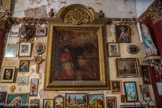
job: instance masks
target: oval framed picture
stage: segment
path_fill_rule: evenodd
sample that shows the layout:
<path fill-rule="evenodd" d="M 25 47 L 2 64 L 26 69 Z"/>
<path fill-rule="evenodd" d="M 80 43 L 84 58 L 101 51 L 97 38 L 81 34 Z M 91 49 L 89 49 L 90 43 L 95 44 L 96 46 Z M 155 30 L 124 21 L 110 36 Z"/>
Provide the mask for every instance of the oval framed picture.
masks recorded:
<path fill-rule="evenodd" d="M 45 49 L 45 44 L 40 42 L 38 43 L 34 46 L 34 49 L 35 53 L 39 54 L 39 55 L 44 53 Z"/>
<path fill-rule="evenodd" d="M 139 48 L 135 45 L 128 45 L 127 50 L 127 52 L 131 54 L 135 54 L 139 52 Z"/>

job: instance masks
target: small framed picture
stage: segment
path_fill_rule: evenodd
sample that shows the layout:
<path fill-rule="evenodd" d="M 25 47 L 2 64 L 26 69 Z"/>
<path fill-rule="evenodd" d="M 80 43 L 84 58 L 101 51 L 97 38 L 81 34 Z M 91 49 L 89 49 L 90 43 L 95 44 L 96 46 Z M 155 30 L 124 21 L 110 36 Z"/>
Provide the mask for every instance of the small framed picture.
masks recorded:
<path fill-rule="evenodd" d="M 33 25 L 22 25 L 20 33 L 20 40 L 33 41 L 34 40 L 35 32 L 35 26 Z"/>
<path fill-rule="evenodd" d="M 147 85 L 139 85 L 141 93 L 144 99 L 150 99 L 150 95 L 149 86 Z"/>
<path fill-rule="evenodd" d="M 117 43 L 108 43 L 108 53 L 109 57 L 119 57 L 120 55 L 119 44 Z"/>
<path fill-rule="evenodd" d="M 117 77 L 137 77 L 139 74 L 138 69 L 139 71 L 138 64 L 138 59 L 134 58 L 118 58 L 116 59 L 117 73 Z"/>
<path fill-rule="evenodd" d="M 117 108 L 117 101 L 116 97 L 106 97 L 106 108 Z"/>
<path fill-rule="evenodd" d="M 31 79 L 30 92 L 30 96 L 37 96 L 38 95 L 38 91 L 39 79 L 37 78 L 33 78 Z"/>
<path fill-rule="evenodd" d="M 30 101 L 30 108 L 41 108 L 39 107 L 40 101 L 40 99 L 33 99 L 31 100 Z"/>
<path fill-rule="evenodd" d="M 137 105 L 121 105 L 121 107 L 119 108 L 148 108 L 146 106 L 142 105 L 143 106 Z M 150 108 L 152 108 L 151 106 Z M 156 107 L 155 106 L 155 108 L 156 108 Z"/>
<path fill-rule="evenodd" d="M 10 37 L 18 37 L 19 36 L 20 28 L 17 26 L 12 26 L 10 33 Z"/>
<path fill-rule="evenodd" d="M 116 30 L 115 28 L 116 36 L 116 42 L 121 43 L 130 43 L 131 41 L 130 28 L 129 26 L 125 25 L 116 25 Z"/>
<path fill-rule="evenodd" d="M 90 94 L 88 97 L 89 101 L 88 99 L 88 108 L 97 108 L 99 104 L 100 106 L 100 108 L 104 108 L 104 95 L 102 94 Z"/>
<path fill-rule="evenodd" d="M 54 108 L 54 99 L 43 99 L 43 108 Z"/>
<path fill-rule="evenodd" d="M 19 83 L 17 84 L 22 86 L 23 85 L 28 85 L 29 78 L 27 77 L 29 76 L 19 76 L 18 79 L 17 83 Z"/>
<path fill-rule="evenodd" d="M 1 82 L 13 82 L 14 80 L 15 67 L 3 67 L 2 69 L 2 73 L 1 76 L 2 74 L 1 78 Z"/>
<path fill-rule="evenodd" d="M 151 84 L 151 79 L 149 69 L 147 65 L 141 65 L 141 72 L 143 83 L 144 84 Z"/>
<path fill-rule="evenodd" d="M 6 98 L 6 102 L 4 102 L 8 105 L 11 104 L 16 105 L 13 107 L 17 108 L 21 108 L 19 107 L 24 108 L 28 108 L 28 106 L 20 106 L 23 105 L 28 104 L 29 94 L 27 93 L 8 93 Z"/>
<path fill-rule="evenodd" d="M 111 93 L 114 94 L 118 94 L 122 93 L 122 81 L 120 80 L 111 80 Z"/>
<path fill-rule="evenodd" d="M 38 37 L 42 37 L 47 35 L 47 28 L 37 28 L 36 31 L 35 35 Z"/>
<path fill-rule="evenodd" d="M 78 108 L 87 108 L 87 94 L 81 93 L 66 93 L 66 99 L 65 104 L 65 108 L 72 108 L 76 106 L 78 106 Z"/>
<path fill-rule="evenodd" d="M 135 45 L 128 45 L 127 48 L 127 52 L 131 54 L 137 54 L 139 52 L 139 48 Z"/>
<path fill-rule="evenodd" d="M 39 55 L 44 53 L 45 49 L 45 44 L 40 42 L 36 44 L 35 43 L 34 49 L 35 53 L 37 53 Z"/>
<path fill-rule="evenodd" d="M 125 93 L 126 97 L 126 102 L 138 102 L 138 94 L 136 84 L 136 82 L 132 81 L 133 82 L 129 81 L 131 82 L 124 82 Z"/>
<path fill-rule="evenodd" d="M 7 44 L 5 52 L 5 57 L 16 57 L 17 55 L 17 44 Z"/>
<path fill-rule="evenodd" d="M 31 42 L 20 42 L 19 45 L 19 57 L 30 57 L 31 55 L 31 46 L 32 48 Z"/>
<path fill-rule="evenodd" d="M 19 67 L 19 71 L 22 72 L 29 72 L 29 65 L 30 61 L 28 60 L 20 60 Z"/>
<path fill-rule="evenodd" d="M 7 92 L 0 92 L 0 103 L 5 103 L 6 96 Z M 0 108 L 4 108 L 3 105 L 0 105 Z"/>
<path fill-rule="evenodd" d="M 59 96 L 55 97 L 55 108 L 64 108 L 64 97 L 62 96 Z"/>

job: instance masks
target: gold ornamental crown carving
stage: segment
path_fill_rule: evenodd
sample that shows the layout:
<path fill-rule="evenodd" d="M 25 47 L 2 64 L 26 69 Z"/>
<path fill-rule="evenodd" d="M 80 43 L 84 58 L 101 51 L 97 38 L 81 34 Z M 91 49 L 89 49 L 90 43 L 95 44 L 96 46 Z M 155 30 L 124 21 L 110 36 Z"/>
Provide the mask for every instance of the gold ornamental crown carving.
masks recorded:
<path fill-rule="evenodd" d="M 56 17 L 60 19 L 65 23 L 69 23 L 76 24 L 76 25 L 89 23 L 93 22 L 96 18 L 99 18 L 98 14 L 96 14 L 96 12 L 90 7 L 79 4 L 75 4 L 65 7 L 61 8 Z"/>

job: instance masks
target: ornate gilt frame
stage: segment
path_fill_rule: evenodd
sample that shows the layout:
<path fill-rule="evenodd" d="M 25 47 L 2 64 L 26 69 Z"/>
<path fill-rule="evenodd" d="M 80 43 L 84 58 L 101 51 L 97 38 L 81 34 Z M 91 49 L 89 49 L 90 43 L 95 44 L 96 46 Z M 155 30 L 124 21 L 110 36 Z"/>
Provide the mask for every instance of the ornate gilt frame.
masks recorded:
<path fill-rule="evenodd" d="M 76 4 L 74 4 L 67 7 L 63 7 L 59 12 L 56 17 L 57 18 L 46 18 L 49 24 L 49 31 L 47 51 L 46 66 L 45 81 L 44 90 L 48 91 L 51 90 L 63 90 L 61 91 L 70 90 L 97 90 L 110 89 L 110 84 L 108 70 L 107 54 L 106 39 L 106 20 L 105 22 L 101 21 L 100 20 L 98 16 L 94 11 L 92 8 L 82 5 Z M 97 32 L 98 36 L 98 44 L 99 56 L 100 76 L 100 80 L 98 81 L 58 81 L 54 80 L 55 71 L 54 67 L 55 63 L 55 49 L 56 41 L 55 30 L 53 29 L 69 29 L 67 28 L 71 28 L 75 30 L 94 30 Z M 79 12 L 83 13 L 81 14 L 77 13 Z M 70 13 L 74 13 L 76 14 L 71 14 L 70 16 Z"/>

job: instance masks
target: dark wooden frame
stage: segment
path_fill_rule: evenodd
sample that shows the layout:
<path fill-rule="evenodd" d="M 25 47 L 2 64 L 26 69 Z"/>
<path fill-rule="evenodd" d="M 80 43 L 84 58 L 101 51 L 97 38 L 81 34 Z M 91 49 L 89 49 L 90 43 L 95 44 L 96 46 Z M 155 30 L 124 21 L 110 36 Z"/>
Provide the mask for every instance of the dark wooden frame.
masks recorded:
<path fill-rule="evenodd" d="M 63 108 L 65 107 L 65 100 L 63 96 L 59 95 L 56 97 L 55 98 L 54 103 L 54 107 L 56 108 L 55 104 L 56 106 L 56 98 L 60 97 L 63 98 Z"/>
<path fill-rule="evenodd" d="M 140 65 L 140 68 L 142 80 L 144 85 L 147 85 L 152 84 L 150 73 L 149 67 L 146 65 Z M 147 68 L 149 77 L 150 83 L 144 83 L 144 80 L 143 75 L 144 77 L 142 70 L 142 66 L 146 66 Z"/>
<path fill-rule="evenodd" d="M 116 107 L 114 108 L 117 108 L 117 97 L 115 96 L 109 96 L 107 97 L 106 98 L 106 108 L 108 108 L 108 98 L 114 98 L 115 100 L 115 105 Z"/>

